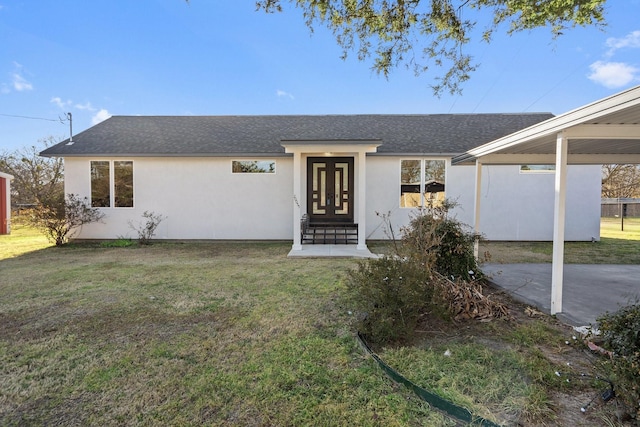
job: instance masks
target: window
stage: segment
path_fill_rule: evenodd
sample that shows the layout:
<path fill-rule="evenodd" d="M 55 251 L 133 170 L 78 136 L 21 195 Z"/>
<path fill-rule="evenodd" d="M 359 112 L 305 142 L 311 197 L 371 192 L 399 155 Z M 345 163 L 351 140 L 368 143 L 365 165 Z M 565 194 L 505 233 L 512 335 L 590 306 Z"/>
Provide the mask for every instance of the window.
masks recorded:
<path fill-rule="evenodd" d="M 533 165 L 521 165 L 520 168 L 520 173 L 554 173 L 555 171 L 555 165 L 535 165 L 531 164 Z"/>
<path fill-rule="evenodd" d="M 275 173 L 276 169 L 276 162 L 271 160 L 233 160 L 232 163 L 232 173 Z"/>
<path fill-rule="evenodd" d="M 91 207 L 133 207 L 133 161 L 91 161 Z"/>
<path fill-rule="evenodd" d="M 108 161 L 91 161 L 91 207 L 110 207 L 110 167 Z"/>
<path fill-rule="evenodd" d="M 400 207 L 419 207 L 429 205 L 436 205 L 442 203 L 445 197 L 445 170 L 446 162 L 443 160 L 401 160 Z"/>
<path fill-rule="evenodd" d="M 114 161 L 114 187 L 115 207 L 133 207 L 133 161 Z"/>

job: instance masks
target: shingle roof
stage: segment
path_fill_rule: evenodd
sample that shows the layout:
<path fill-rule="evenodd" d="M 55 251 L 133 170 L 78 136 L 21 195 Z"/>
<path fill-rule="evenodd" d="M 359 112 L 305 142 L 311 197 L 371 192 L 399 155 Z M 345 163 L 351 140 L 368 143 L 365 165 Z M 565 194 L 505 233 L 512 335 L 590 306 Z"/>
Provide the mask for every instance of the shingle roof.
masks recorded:
<path fill-rule="evenodd" d="M 337 144 L 353 141 L 371 140 L 381 143 L 378 154 L 457 154 L 517 131 L 552 117 L 551 113 L 531 113 L 527 114 L 444 114 L 422 115 L 316 115 L 266 116 L 114 116 L 74 136 L 71 146 L 66 140 L 45 150 L 40 154 L 47 156 L 175 156 L 284 155 L 283 141 L 326 141 Z"/>

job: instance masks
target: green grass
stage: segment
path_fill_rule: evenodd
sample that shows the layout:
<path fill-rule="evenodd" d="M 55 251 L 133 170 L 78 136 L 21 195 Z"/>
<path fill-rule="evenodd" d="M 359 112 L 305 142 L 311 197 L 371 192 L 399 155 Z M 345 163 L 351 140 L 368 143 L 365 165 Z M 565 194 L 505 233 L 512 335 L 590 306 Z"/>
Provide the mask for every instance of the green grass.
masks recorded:
<path fill-rule="evenodd" d="M 10 235 L 4 235 L 0 236 L 0 259 L 8 258 L 18 256 L 30 252 L 46 248 L 52 246 L 47 240 L 45 236 L 37 230 L 31 227 L 20 224 L 13 224 Z"/>
<path fill-rule="evenodd" d="M 2 251 L 0 317 L 0 424 L 7 425 L 74 423 L 84 425 L 140 424 L 145 425 L 440 425 L 444 418 L 402 390 L 396 390 L 354 342 L 346 307 L 339 304 L 342 287 L 339 275 L 354 263 L 350 260 L 287 260 L 288 244 L 166 243 L 147 247 L 105 248 L 96 243 L 47 248 L 15 256 L 15 251 Z"/>
<path fill-rule="evenodd" d="M 621 231 L 620 219 L 612 218 L 601 218 L 601 239 L 597 242 L 566 242 L 564 254 L 565 263 L 576 264 L 637 264 L 640 257 L 640 218 L 625 218 L 624 231 Z M 551 242 L 483 242 L 480 247 L 480 252 L 490 254 L 490 262 L 511 263 L 551 263 L 553 246 Z"/>
<path fill-rule="evenodd" d="M 51 424 L 116 425 L 455 425 L 402 387 L 391 383 L 356 344 L 343 276 L 356 261 L 341 259 L 287 259 L 288 243 L 157 243 L 150 246 L 78 243 L 59 248 L 50 245 L 33 229 L 15 227 L 11 236 L 0 236 L 0 410 L 0 425 L 47 425 Z M 524 322 L 491 322 L 458 329 L 451 334 L 422 334 L 423 341 L 412 347 L 376 349 L 380 356 L 412 381 L 472 410 L 476 414 L 503 423 L 530 422 L 534 425 L 554 419 L 553 397 L 567 389 L 552 373 L 563 366 L 565 331 L 540 320 Z"/>
<path fill-rule="evenodd" d="M 74 244 L 58 248 L 42 243 L 26 243 L 35 238 L 27 232 L 0 237 L 0 383 L 0 425 L 41 425 L 74 423 L 84 425 L 448 425 L 453 424 L 405 389 L 392 384 L 355 343 L 342 277 L 356 261 L 340 259 L 287 259 L 288 243 L 157 243 L 150 246 L 106 247 L 99 244 Z M 398 365 L 403 374 L 463 404 L 479 414 L 498 421 L 549 413 L 550 403 L 543 393 L 549 385 L 539 381 L 525 346 L 507 342 L 505 348 L 490 350 L 470 339 L 446 344 L 454 356 L 442 358 L 443 344 L 410 349 L 378 349 L 381 356 Z M 485 334 L 507 336 L 508 324 L 486 324 Z M 545 361 L 538 369 L 553 373 L 553 363 Z M 427 365 L 441 374 L 438 378 L 423 373 Z M 455 367 L 465 361 L 470 364 L 454 376 Z"/>

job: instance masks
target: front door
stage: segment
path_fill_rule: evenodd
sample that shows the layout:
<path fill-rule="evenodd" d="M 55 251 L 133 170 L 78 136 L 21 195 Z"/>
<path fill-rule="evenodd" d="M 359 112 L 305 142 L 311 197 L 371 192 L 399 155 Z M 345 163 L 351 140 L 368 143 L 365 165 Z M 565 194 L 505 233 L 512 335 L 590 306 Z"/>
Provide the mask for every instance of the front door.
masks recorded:
<path fill-rule="evenodd" d="M 308 183 L 307 204 L 307 213 L 311 222 L 320 223 L 344 222 L 353 223 L 353 194 L 354 180 L 353 175 L 354 159 L 349 157 L 309 157 L 308 162 L 307 178 Z"/>

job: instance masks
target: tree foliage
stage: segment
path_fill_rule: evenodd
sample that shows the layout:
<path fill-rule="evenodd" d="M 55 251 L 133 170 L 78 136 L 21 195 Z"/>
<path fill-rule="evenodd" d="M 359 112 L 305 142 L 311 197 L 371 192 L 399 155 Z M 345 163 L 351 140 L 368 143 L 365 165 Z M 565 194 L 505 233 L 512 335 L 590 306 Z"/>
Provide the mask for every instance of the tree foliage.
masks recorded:
<path fill-rule="evenodd" d="M 418 74 L 425 72 L 435 66 L 440 69 L 432 87 L 435 94 L 439 95 L 446 91 L 458 94 L 461 90 L 461 85 L 477 67 L 472 58 L 463 48 L 476 37 L 489 42 L 495 32 L 506 26 L 506 34 L 511 34 L 540 27 L 549 27 L 554 38 L 560 35 L 567 29 L 577 26 L 604 25 L 604 0 L 364 0 L 288 0 L 302 10 L 307 25 L 312 31 L 316 23 L 332 30 L 338 44 L 343 50 L 343 58 L 351 51 L 356 51 L 358 59 L 363 60 L 373 57 L 373 70 L 387 77 L 392 69 L 403 64 L 413 69 Z M 269 13 L 282 11 L 282 0 L 258 0 L 256 7 Z M 478 23 L 477 19 L 483 19 L 487 22 Z M 482 33 L 473 33 L 479 28 Z"/>
<path fill-rule="evenodd" d="M 640 198 L 640 165 L 620 164 L 608 164 L 603 166 L 602 173 L 602 197 L 607 198 Z"/>
<path fill-rule="evenodd" d="M 18 204 L 31 205 L 28 216 L 28 221 L 35 227 L 41 230 L 49 240 L 59 246 L 67 242 L 79 229 L 82 225 L 93 222 L 100 221 L 104 215 L 96 209 L 91 207 L 87 198 L 82 199 L 73 194 L 64 195 L 64 175 L 63 160 L 59 158 L 49 158 L 38 156 L 41 150 L 56 143 L 53 136 L 39 141 L 41 146 L 35 145 L 13 151 L 0 154 L 0 169 L 14 176 L 12 183 L 12 202 Z"/>
<path fill-rule="evenodd" d="M 40 204 L 49 205 L 62 203 L 64 196 L 63 180 L 64 174 L 62 158 L 47 158 L 39 156 L 40 151 L 58 142 L 52 136 L 39 141 L 41 146 L 35 145 L 0 154 L 0 170 L 14 176 L 11 187 L 12 202 L 16 204 L 35 205 Z"/>

